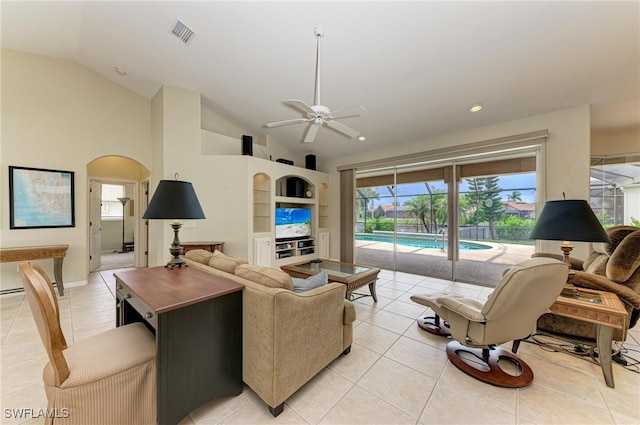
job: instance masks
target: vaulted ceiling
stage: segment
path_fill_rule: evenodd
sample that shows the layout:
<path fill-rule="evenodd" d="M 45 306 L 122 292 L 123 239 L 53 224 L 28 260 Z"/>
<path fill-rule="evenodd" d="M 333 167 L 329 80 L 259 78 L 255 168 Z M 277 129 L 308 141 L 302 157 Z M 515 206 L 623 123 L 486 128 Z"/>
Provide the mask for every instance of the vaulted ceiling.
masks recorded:
<path fill-rule="evenodd" d="M 150 99 L 162 85 L 173 85 L 201 92 L 204 105 L 257 137 L 267 135 L 302 153 L 314 153 L 323 160 L 391 144 L 420 140 L 436 135 L 586 104 L 593 105 L 592 125 L 598 130 L 638 125 L 640 116 L 640 2 L 612 2 L 541 1 L 537 2 L 359 2 L 132 1 L 42 2 L 1 1 L 2 46 L 75 61 Z M 322 40 L 321 103 L 332 109 L 363 105 L 369 112 L 361 117 L 343 118 L 341 122 L 360 131 L 367 141 L 349 139 L 331 129 L 321 128 L 314 143 L 302 144 L 306 123 L 267 129 L 264 123 L 302 117 L 300 112 L 282 103 L 288 99 L 299 99 L 311 105 L 314 99 L 316 27 L 322 27 L 326 34 Z M 178 19 L 195 32 L 187 45 L 170 33 Z M 485 107 L 478 113 L 468 112 L 468 106 L 481 102 Z M 127 73 L 123 76 L 115 72 L 116 68 Z"/>

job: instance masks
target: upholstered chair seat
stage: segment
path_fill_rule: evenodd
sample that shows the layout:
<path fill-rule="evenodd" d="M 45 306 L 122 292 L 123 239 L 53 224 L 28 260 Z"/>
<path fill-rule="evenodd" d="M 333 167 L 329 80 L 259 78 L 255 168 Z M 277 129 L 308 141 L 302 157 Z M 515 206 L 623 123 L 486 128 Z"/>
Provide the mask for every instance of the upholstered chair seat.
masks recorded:
<path fill-rule="evenodd" d="M 58 303 L 51 281 L 39 266 L 21 262 L 20 268 L 28 301 L 46 350 L 50 360 L 44 368 L 43 379 L 48 402 L 47 424 L 156 424 L 156 350 L 155 337 L 143 324 L 137 323 L 112 329 L 76 342 L 68 346 L 61 330 Z"/>

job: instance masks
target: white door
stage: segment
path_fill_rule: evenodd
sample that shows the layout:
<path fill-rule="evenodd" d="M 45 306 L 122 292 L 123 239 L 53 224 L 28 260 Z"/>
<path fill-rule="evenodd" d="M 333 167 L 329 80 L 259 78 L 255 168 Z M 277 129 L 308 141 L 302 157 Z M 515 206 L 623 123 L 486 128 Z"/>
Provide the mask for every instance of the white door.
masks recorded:
<path fill-rule="evenodd" d="M 90 245 L 89 249 L 90 255 L 90 271 L 93 271 L 97 269 L 101 266 L 101 183 L 92 179 L 89 183 L 90 215 L 90 220 L 89 224 L 90 230 Z"/>
<path fill-rule="evenodd" d="M 270 250 L 271 242 L 271 238 L 254 238 L 254 264 L 259 266 L 270 267 L 271 265 L 271 248 Z"/>

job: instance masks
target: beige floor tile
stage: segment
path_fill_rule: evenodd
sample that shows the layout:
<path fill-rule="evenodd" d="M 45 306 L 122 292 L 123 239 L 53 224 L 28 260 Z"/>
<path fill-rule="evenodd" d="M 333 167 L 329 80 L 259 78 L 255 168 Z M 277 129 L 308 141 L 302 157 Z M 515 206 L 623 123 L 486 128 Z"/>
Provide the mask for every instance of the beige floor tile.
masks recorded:
<path fill-rule="evenodd" d="M 328 369 L 324 369 L 310 381 L 294 394 L 286 401 L 286 405 L 295 412 L 309 424 L 317 424 L 337 403 L 354 385 L 352 382 Z"/>
<path fill-rule="evenodd" d="M 564 374 L 564 368 L 551 362 L 532 357 L 526 359 L 526 363 L 531 367 L 534 373 L 534 380 L 535 384 L 561 392 L 566 394 L 570 394 L 575 397 L 595 405 L 605 407 L 604 400 L 598 389 L 596 379 L 591 373 L 577 370 L 573 373 L 569 374 Z M 564 377 L 558 380 L 558 376 Z"/>
<path fill-rule="evenodd" d="M 47 355 L 41 355 L 29 360 L 18 362 L 20 363 L 9 364 L 3 361 L 1 368 L 1 377 L 2 375 L 1 387 L 2 395 L 7 394 L 34 383 L 38 383 L 42 386 L 42 376 L 43 370 L 48 361 Z"/>
<path fill-rule="evenodd" d="M 368 318 L 365 322 L 372 324 L 399 334 L 404 333 L 414 322 L 414 320 L 398 314 L 384 310 L 380 310 L 375 314 Z"/>
<path fill-rule="evenodd" d="M 416 321 L 414 319 L 414 324 L 407 329 L 403 334 L 403 336 L 419 341 L 445 352 L 446 346 L 450 339 L 443 337 L 431 334 L 423 330 L 418 326 Z M 423 314 L 432 316 L 433 312 L 430 310 Z"/>
<path fill-rule="evenodd" d="M 47 405 L 47 401 L 43 383 L 41 377 L 39 381 L 30 381 L 34 383 L 17 388 L 13 391 L 7 393 L 3 393 L 1 398 L 1 407 L 2 417 L 1 424 L 6 425 L 21 424 L 32 420 L 33 416 L 28 409 L 32 409 L 37 412 L 40 409 L 46 409 Z M 44 420 L 40 419 L 38 423 L 42 424 Z"/>
<path fill-rule="evenodd" d="M 378 425 L 385 425 L 394 424 L 398 425 L 409 424 L 414 425 L 416 420 L 366 391 L 358 386 L 354 386 L 323 419 L 320 424 Z"/>
<path fill-rule="evenodd" d="M 357 382 L 373 365 L 380 358 L 380 354 L 360 345 L 353 343 L 351 351 L 348 355 L 339 356 L 336 360 L 329 364 L 328 368 L 353 383 Z"/>
<path fill-rule="evenodd" d="M 220 424 L 240 424 L 244 425 L 253 424 L 269 424 L 278 425 L 282 424 L 299 425 L 309 425 L 293 410 L 288 408 L 286 405 L 282 413 L 276 417 L 272 416 L 266 404 L 258 398 L 254 398 L 249 401 L 243 406 L 219 423 Z"/>
<path fill-rule="evenodd" d="M 404 301 L 396 300 L 391 303 L 383 308 L 384 311 L 388 311 L 394 313 L 404 316 L 413 320 L 419 317 L 425 311 L 425 307 L 419 304 L 412 302 L 409 298 L 409 302 Z"/>
<path fill-rule="evenodd" d="M 432 393 L 420 418 L 419 423 L 424 425 L 431 424 L 480 424 L 484 423 L 491 424 L 516 424 L 516 415 L 501 409 L 482 400 L 468 393 L 462 392 L 455 387 L 439 382 Z"/>
<path fill-rule="evenodd" d="M 381 296 L 394 300 L 403 295 L 406 292 L 390 288 L 381 287 L 377 287 L 376 292 L 377 296 Z"/>
<path fill-rule="evenodd" d="M 206 403 L 195 410 L 189 415 L 191 422 L 186 422 L 186 424 L 192 423 L 203 424 L 218 424 L 251 401 L 255 400 L 257 396 L 250 388 L 245 385 L 241 395 L 234 397 L 226 397 Z"/>
<path fill-rule="evenodd" d="M 393 332 L 365 322 L 357 326 L 354 330 L 353 342 L 363 346 L 382 355 L 400 336 L 400 334 Z"/>
<path fill-rule="evenodd" d="M 397 291 L 398 292 L 403 293 L 411 289 L 418 283 L 423 279 L 410 279 L 406 278 L 402 280 L 392 280 L 386 283 L 381 287 L 383 288 Z"/>
<path fill-rule="evenodd" d="M 516 403 L 518 390 L 510 388 L 499 387 L 487 384 L 472 377 L 461 371 L 455 366 L 451 362 L 447 362 L 439 382 L 447 385 L 461 392 L 480 399 L 509 413 L 516 413 Z"/>
<path fill-rule="evenodd" d="M 615 388 L 608 388 L 603 380 L 599 379 L 596 380 L 597 386 L 600 390 L 607 406 L 610 410 L 636 419 L 637 423 L 640 424 L 640 387 L 639 374 L 626 371 L 630 375 L 636 375 L 634 380 L 623 382 L 621 379 L 615 380 Z"/>
<path fill-rule="evenodd" d="M 435 379 L 439 379 L 448 360 L 445 351 L 406 337 L 402 335 L 384 355 L 386 357 L 424 374 Z"/>
<path fill-rule="evenodd" d="M 607 409 L 593 405 L 574 397 L 534 384 L 528 387 L 518 390 L 518 416 L 536 423 L 552 425 L 584 425 L 593 424 L 602 425 L 614 423 L 611 415 Z"/>
<path fill-rule="evenodd" d="M 419 417 L 431 392 L 435 386 L 437 380 L 383 356 L 356 384 L 371 393 L 405 413 L 416 419 Z"/>

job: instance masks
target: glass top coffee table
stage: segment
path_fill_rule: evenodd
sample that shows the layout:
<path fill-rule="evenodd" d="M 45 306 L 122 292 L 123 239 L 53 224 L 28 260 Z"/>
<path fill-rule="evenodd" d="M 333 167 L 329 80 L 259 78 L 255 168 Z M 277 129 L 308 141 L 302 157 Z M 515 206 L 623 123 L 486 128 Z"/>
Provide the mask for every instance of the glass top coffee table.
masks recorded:
<path fill-rule="evenodd" d="M 281 269 L 293 277 L 300 278 L 306 278 L 316 274 L 324 270 L 327 272 L 329 282 L 338 282 L 346 285 L 347 289 L 346 294 L 347 299 L 356 299 L 365 296 L 370 296 L 367 294 L 354 294 L 358 297 L 352 297 L 354 291 L 366 285 L 369 286 L 370 295 L 376 303 L 377 301 L 376 288 L 375 286 L 380 269 L 372 267 L 323 259 L 290 264 L 281 266 Z"/>

